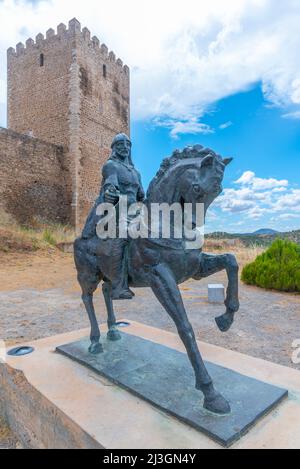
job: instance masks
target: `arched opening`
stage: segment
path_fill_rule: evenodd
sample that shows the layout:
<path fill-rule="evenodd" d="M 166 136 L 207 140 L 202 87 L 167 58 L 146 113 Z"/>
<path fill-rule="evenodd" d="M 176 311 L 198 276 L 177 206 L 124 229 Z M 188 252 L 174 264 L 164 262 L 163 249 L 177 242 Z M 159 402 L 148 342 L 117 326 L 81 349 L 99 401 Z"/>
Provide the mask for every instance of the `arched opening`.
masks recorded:
<path fill-rule="evenodd" d="M 106 78 L 107 74 L 107 69 L 105 64 L 103 64 L 103 77 Z"/>
<path fill-rule="evenodd" d="M 44 55 L 42 52 L 40 55 L 40 65 L 41 67 L 44 66 Z"/>

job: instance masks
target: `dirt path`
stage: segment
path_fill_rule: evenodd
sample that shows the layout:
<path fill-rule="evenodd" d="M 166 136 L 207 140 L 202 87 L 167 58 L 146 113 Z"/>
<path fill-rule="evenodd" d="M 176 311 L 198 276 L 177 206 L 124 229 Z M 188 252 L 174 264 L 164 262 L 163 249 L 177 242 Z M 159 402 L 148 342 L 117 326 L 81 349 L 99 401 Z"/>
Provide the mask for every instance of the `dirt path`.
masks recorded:
<path fill-rule="evenodd" d="M 71 254 L 64 253 L 54 248 L 50 248 L 46 251 L 42 251 L 18 253 L 10 253 L 8 254 L 0 252 L 0 291 L 12 291 L 28 289 L 45 290 L 51 288 L 62 287 L 73 290 L 77 289 L 76 271 L 73 263 L 73 259 Z"/>

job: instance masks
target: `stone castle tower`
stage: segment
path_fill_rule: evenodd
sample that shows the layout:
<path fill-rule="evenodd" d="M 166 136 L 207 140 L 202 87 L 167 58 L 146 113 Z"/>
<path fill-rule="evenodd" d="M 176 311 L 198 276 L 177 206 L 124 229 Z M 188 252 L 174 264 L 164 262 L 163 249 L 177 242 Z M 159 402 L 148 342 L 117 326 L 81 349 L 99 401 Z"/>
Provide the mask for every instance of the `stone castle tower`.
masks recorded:
<path fill-rule="evenodd" d="M 102 44 L 96 36 L 90 37 L 90 31 L 86 28 L 81 29 L 79 21 L 74 18 L 67 26 L 60 24 L 57 28 L 57 33 L 52 29 L 48 30 L 45 37 L 41 34 L 37 34 L 35 42 L 32 38 L 27 40 L 25 46 L 21 43 L 7 51 L 8 115 L 8 129 L 29 139 L 46 142 L 63 149 L 59 156 L 64 174 L 64 196 L 66 200 L 69 223 L 77 228 L 81 227 L 90 208 L 99 191 L 101 168 L 109 155 L 111 140 L 116 133 L 123 132 L 129 134 L 129 68 Z"/>

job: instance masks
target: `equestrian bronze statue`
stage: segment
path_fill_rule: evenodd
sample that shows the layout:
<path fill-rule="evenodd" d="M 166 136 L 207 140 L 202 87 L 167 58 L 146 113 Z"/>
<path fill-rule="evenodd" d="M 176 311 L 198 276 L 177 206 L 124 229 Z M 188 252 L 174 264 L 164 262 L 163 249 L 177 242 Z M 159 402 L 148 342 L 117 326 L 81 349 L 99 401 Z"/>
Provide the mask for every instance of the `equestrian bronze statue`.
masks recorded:
<path fill-rule="evenodd" d="M 222 190 L 222 182 L 225 169 L 231 159 L 224 159 L 212 150 L 199 145 L 189 146 L 181 151 L 177 150 L 168 158 L 163 161 L 158 172 L 150 184 L 145 198 L 140 177 L 131 160 L 131 142 L 125 134 L 119 134 L 113 139 L 111 156 L 103 167 L 102 172 L 103 179 L 99 196 L 89 215 L 81 236 L 74 241 L 74 253 L 79 282 L 82 289 L 82 299 L 89 317 L 91 328 L 89 352 L 93 354 L 101 353 L 100 332 L 93 304 L 93 295 L 101 281 L 107 311 L 108 339 L 118 341 L 121 337 L 117 329 L 113 305 L 113 299 L 131 299 L 134 294 L 130 288 L 149 287 L 175 323 L 179 335 L 184 344 L 195 375 L 195 386 L 204 393 L 204 408 L 218 414 L 225 414 L 231 411 L 229 404 L 221 394 L 215 390 L 212 380 L 206 369 L 197 345 L 193 329 L 188 319 L 178 285 L 191 278 L 198 280 L 225 269 L 228 277 L 224 314 L 216 318 L 217 327 L 223 332 L 229 329 L 239 308 L 238 293 L 238 263 L 232 254 L 215 255 L 203 253 L 201 248 L 188 248 L 185 238 L 177 239 L 172 233 L 169 239 L 145 237 L 122 239 L 101 239 L 96 232 L 100 217 L 96 208 L 105 201 L 116 206 L 121 197 L 126 195 L 129 203 L 143 202 L 144 206 L 150 210 L 151 204 L 191 204 L 193 209 L 197 204 L 202 204 L 205 215 L 208 208 Z"/>

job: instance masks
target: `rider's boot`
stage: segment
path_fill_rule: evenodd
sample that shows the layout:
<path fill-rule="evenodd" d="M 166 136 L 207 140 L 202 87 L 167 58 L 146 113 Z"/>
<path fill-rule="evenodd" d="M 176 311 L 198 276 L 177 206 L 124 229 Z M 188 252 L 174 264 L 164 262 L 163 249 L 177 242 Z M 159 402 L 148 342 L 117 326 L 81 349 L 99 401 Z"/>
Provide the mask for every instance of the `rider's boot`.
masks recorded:
<path fill-rule="evenodd" d="M 128 299 L 132 299 L 134 295 L 134 293 L 128 288 L 129 289 L 124 289 L 120 290 L 118 289 L 112 290 L 111 299 L 113 300 Z"/>
<path fill-rule="evenodd" d="M 115 239 L 114 253 L 113 251 L 111 260 L 112 274 L 112 284 L 111 297 L 113 300 L 124 299 L 131 299 L 134 297 L 134 293 L 129 289 L 128 284 L 128 277 L 125 252 L 124 242 L 117 243 Z"/>
<path fill-rule="evenodd" d="M 127 279 L 122 279 L 121 277 L 120 282 L 118 278 L 117 281 L 119 282 L 115 283 L 113 280 L 112 284 L 111 297 L 113 300 L 124 299 L 131 299 L 135 296 L 133 292 L 129 288 L 127 283 Z"/>

